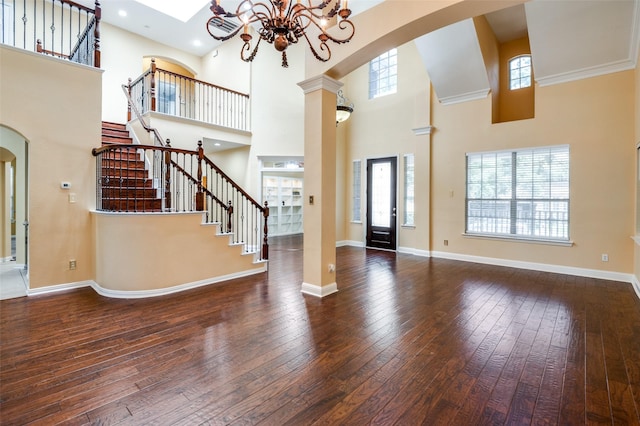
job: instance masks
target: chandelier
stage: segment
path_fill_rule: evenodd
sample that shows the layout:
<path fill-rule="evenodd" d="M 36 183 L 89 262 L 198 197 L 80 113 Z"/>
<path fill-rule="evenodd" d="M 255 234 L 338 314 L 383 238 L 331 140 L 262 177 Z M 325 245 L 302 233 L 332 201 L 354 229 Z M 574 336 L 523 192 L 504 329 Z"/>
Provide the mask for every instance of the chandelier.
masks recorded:
<path fill-rule="evenodd" d="M 347 120 L 350 116 L 354 109 L 354 104 L 349 102 L 344 96 L 342 90 L 338 90 L 337 95 L 336 120 L 336 124 Z"/>
<path fill-rule="evenodd" d="M 327 42 L 331 41 L 337 44 L 349 43 L 355 32 L 355 28 L 352 22 L 348 19 L 351 13 L 347 6 L 347 0 L 324 0 L 316 5 L 312 5 L 312 0 L 269 0 L 255 2 L 251 0 L 242 0 L 237 7 L 235 13 L 227 12 L 220 4 L 220 0 L 212 0 L 210 9 L 214 15 L 207 22 L 207 30 L 214 39 L 221 41 L 227 41 L 243 30 L 240 36 L 244 44 L 241 50 L 241 58 L 246 62 L 253 61 L 257 53 L 260 43 L 263 39 L 269 44 L 273 44 L 276 50 L 282 53 L 282 67 L 288 67 L 286 50 L 289 45 L 297 43 L 301 39 L 305 39 L 312 53 L 316 59 L 325 62 L 331 58 L 331 51 Z M 211 28 L 222 28 L 228 20 L 239 20 L 237 28 L 226 35 L 216 35 L 212 33 Z M 339 16 L 338 28 L 347 35 L 343 38 L 335 37 L 326 31 L 328 23 Z M 257 23 L 259 39 L 252 50 L 251 45 L 252 36 L 249 32 L 249 25 Z"/>

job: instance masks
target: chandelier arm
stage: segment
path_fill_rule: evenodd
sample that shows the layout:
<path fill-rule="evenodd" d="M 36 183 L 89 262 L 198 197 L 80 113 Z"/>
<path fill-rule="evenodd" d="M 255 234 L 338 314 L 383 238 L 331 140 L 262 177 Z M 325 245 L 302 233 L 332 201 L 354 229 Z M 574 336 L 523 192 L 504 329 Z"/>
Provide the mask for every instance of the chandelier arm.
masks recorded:
<path fill-rule="evenodd" d="M 350 26 L 350 34 L 344 38 L 336 38 L 332 36 L 329 33 L 325 32 L 324 33 L 330 40 L 337 44 L 341 44 L 349 42 L 355 33 L 355 27 L 353 23 L 349 20 L 346 19 L 339 22 L 338 27 L 342 30 L 347 30 Z"/>
<path fill-rule="evenodd" d="M 260 36 L 253 50 L 249 56 L 245 58 L 244 53 L 246 51 L 252 50 L 249 42 L 245 42 L 241 50 L 241 59 L 246 62 L 252 62 L 255 57 L 258 51 L 259 44 L 262 39 Z"/>
<path fill-rule="evenodd" d="M 306 33 L 304 33 L 304 36 L 307 42 L 312 53 L 317 60 L 319 60 L 323 62 L 327 62 L 331 57 L 331 51 L 328 45 L 323 41 L 320 42 L 320 47 L 318 48 L 322 51 L 326 50 L 327 56 L 328 57 L 324 58 L 318 54 L 311 41 L 308 37 Z"/>

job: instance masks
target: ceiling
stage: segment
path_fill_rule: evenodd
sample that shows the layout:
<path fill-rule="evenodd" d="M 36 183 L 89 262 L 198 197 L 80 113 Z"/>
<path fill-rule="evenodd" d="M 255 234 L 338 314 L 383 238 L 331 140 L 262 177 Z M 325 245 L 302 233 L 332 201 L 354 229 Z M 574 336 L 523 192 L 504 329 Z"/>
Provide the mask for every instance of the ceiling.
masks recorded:
<path fill-rule="evenodd" d="M 485 15 L 497 38 L 501 43 L 529 35 L 536 81 L 540 86 L 635 67 L 640 39 L 640 0 L 533 0 L 526 3 Z M 436 92 L 441 101 L 449 99 L 453 102 L 487 95 L 489 84 L 472 20 L 460 22 L 418 38 L 416 42 Z M 198 12 L 186 23 L 133 0 L 102 0 L 102 19 L 110 24 L 192 54 L 202 56 L 214 50 L 219 44 L 206 33 L 206 22 L 211 15 L 209 0 L 198 0 L 202 5 Z M 384 0 L 352 0 L 349 5 L 355 15 Z M 221 5 L 228 10 L 234 10 L 239 0 L 221 0 Z M 81 3 L 92 7 L 94 0 L 76 0 Z M 127 16 L 120 16 L 120 10 L 126 11 Z M 175 0 L 152 0 L 157 2 Z"/>
<path fill-rule="evenodd" d="M 102 11 L 102 20 L 109 24 L 197 56 L 202 56 L 214 50 L 220 43 L 209 36 L 206 30 L 206 22 L 213 15 L 209 9 L 211 0 L 200 0 L 202 6 L 196 14 L 186 22 L 167 15 L 134 0 L 103 0 L 101 5 Z M 348 3 L 353 15 L 356 15 L 369 8 L 374 6 L 384 0 L 359 0 Z M 221 5 L 228 11 L 234 11 L 240 0 L 221 0 Z M 89 7 L 94 7 L 94 0 L 76 0 L 76 2 Z M 127 16 L 121 16 L 119 11 L 125 11 Z M 178 0 L 164 0 L 169 1 L 178 2 Z"/>

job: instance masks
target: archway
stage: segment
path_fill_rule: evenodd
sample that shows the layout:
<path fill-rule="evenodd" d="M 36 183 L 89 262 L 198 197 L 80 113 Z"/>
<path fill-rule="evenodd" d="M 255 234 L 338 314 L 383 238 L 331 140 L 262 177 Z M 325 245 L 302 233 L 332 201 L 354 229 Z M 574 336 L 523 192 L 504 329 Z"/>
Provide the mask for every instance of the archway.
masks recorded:
<path fill-rule="evenodd" d="M 12 285 L 11 294 L 26 295 L 28 269 L 28 144 L 24 136 L 7 127 L 0 125 L 0 197 L 1 201 L 0 206 L 0 258 L 4 266 L 2 274 L 3 297 L 7 292 L 5 286 Z M 17 289 L 14 278 L 20 281 Z M 12 269 L 21 269 L 22 271 L 18 274 Z M 5 275 L 6 271 L 11 274 Z"/>

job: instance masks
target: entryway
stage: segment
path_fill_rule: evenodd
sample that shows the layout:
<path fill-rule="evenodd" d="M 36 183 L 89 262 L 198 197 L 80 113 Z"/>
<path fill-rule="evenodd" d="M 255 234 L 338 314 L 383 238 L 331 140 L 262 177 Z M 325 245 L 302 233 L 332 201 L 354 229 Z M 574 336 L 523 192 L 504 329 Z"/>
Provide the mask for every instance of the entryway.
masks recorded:
<path fill-rule="evenodd" d="M 366 247 L 379 248 L 389 250 L 396 250 L 397 200 L 396 196 L 397 168 L 397 157 L 391 157 L 367 160 L 367 214 Z"/>

